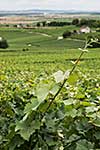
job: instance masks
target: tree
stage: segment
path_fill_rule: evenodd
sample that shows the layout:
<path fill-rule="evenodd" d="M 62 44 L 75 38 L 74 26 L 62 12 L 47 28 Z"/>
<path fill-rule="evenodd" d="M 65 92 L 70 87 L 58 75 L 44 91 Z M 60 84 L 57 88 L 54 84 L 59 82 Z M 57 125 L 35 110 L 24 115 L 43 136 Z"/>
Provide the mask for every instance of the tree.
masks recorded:
<path fill-rule="evenodd" d="M 83 18 L 82 20 L 81 18 L 79 25 L 81 26 L 85 25 L 88 26 L 89 25 L 89 21 Z"/>
<path fill-rule="evenodd" d="M 46 21 L 43 21 L 42 24 L 44 28 L 46 25 Z"/>
<path fill-rule="evenodd" d="M 16 28 L 17 28 L 17 24 L 14 24 L 13 27 Z"/>
<path fill-rule="evenodd" d="M 0 48 L 1 48 L 5 49 L 9 47 L 8 46 L 7 40 L 1 37 L 0 38 Z"/>
<path fill-rule="evenodd" d="M 62 36 L 64 37 L 62 38 L 66 38 L 70 36 L 71 36 L 71 32 L 69 31 L 65 31 Z"/>
<path fill-rule="evenodd" d="M 37 27 L 40 27 L 41 25 L 39 21 L 37 24 Z"/>
<path fill-rule="evenodd" d="M 77 18 L 73 19 L 72 24 L 73 25 L 78 25 L 79 24 L 79 20 L 80 19 Z"/>

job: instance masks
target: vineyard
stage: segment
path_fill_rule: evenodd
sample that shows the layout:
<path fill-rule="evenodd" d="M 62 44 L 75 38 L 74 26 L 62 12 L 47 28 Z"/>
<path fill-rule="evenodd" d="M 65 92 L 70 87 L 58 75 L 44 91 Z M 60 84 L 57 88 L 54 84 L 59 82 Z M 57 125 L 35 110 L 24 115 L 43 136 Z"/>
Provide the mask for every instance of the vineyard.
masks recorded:
<path fill-rule="evenodd" d="M 62 29 L 59 28 L 59 33 L 57 29 L 49 30 L 45 29 L 44 32 L 42 29 L 33 31 L 16 29 L 17 30 L 10 30 L 0 29 L 0 34 L 3 34 L 8 40 L 10 47 L 5 50 L 0 49 L 0 150 L 70 150 L 100 150 L 100 64 L 100 48 L 96 48 L 88 49 L 87 53 L 87 45 L 85 45 L 85 40 L 68 39 L 64 39 L 60 41 L 57 41 L 57 37 L 61 34 Z M 42 35 L 41 32 L 52 36 L 51 37 Z M 31 47 L 28 47 L 27 44 L 31 44 Z"/>

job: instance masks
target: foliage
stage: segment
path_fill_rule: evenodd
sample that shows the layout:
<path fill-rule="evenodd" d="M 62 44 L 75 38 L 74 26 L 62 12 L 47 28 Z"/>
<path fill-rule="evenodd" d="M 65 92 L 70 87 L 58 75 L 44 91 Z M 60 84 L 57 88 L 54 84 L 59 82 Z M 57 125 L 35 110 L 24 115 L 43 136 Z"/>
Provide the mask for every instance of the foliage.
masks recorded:
<path fill-rule="evenodd" d="M 87 25 L 88 25 L 88 20 L 83 18 L 84 19 L 81 19 L 79 24 L 80 26 Z"/>
<path fill-rule="evenodd" d="M 62 38 L 66 38 L 71 36 L 71 32 L 69 31 L 65 31 L 62 36 L 64 37 Z"/>
<path fill-rule="evenodd" d="M 62 41 L 58 45 L 57 40 L 45 42 L 44 47 L 42 46 L 43 42 L 40 40 L 44 37 L 35 35 L 35 39 L 31 34 L 26 31 L 22 31 L 16 30 L 8 33 L 4 32 L 3 33 L 10 37 L 9 42 L 16 44 L 14 47 L 17 51 L 11 52 L 5 52 L 1 53 L 0 62 L 0 125 L 0 149 L 3 150 L 18 150 L 27 149 L 25 150 L 34 149 L 38 150 L 42 149 L 44 150 L 49 149 L 53 150 L 58 149 L 60 150 L 65 149 L 99 149 L 100 147 L 99 142 L 100 144 L 99 132 L 100 134 L 99 115 L 100 88 L 100 78 L 98 74 L 93 77 L 93 71 L 89 74 L 84 73 L 77 71 L 69 77 L 69 72 L 69 70 L 65 73 L 62 70 L 58 71 L 51 76 L 49 76 L 49 66 L 53 73 L 54 64 L 58 70 L 60 64 L 62 64 L 66 68 L 70 65 L 69 69 L 73 65 L 69 60 L 76 60 L 79 53 L 76 49 L 70 49 L 64 50 L 65 43 L 71 44 L 73 43 L 72 47 L 75 47 L 75 42 L 78 48 L 79 42 L 68 40 Z M 80 61 L 80 65 L 83 64 L 80 68 L 82 67 L 82 72 L 83 70 L 84 62 L 86 63 L 86 67 L 89 73 L 89 67 L 93 69 L 95 73 L 98 66 L 98 72 L 99 70 L 99 53 L 99 49 L 95 49 L 83 58 L 89 58 L 89 61 Z M 35 52 L 36 48 L 27 53 L 25 52 L 19 53 L 17 45 L 19 46 L 28 40 L 33 40 L 41 42 L 42 47 Z M 67 83 L 63 87 L 61 91 L 52 104 L 50 108 L 46 110 L 54 96 L 57 92 L 61 86 L 63 81 L 68 77 Z M 35 76 L 33 70 L 34 68 L 38 70 L 42 70 L 43 73 Z M 47 69 L 44 75 L 43 69 L 43 65 L 46 66 L 47 64 Z M 45 45 L 49 46 L 44 49 Z M 96 61 L 92 60 L 93 57 Z M 90 64 L 90 60 L 91 60 L 91 66 Z"/>
<path fill-rule="evenodd" d="M 37 27 L 40 27 L 41 25 L 39 21 L 37 24 Z"/>
<path fill-rule="evenodd" d="M 0 37 L 0 48 L 6 49 L 7 47 L 8 49 L 8 45 L 7 40 L 2 37 Z"/>
<path fill-rule="evenodd" d="M 96 37 L 94 36 L 88 36 L 87 38 L 90 43 L 91 40 L 91 44 L 87 47 L 92 48 L 100 48 L 100 39 L 97 35 Z"/>
<path fill-rule="evenodd" d="M 46 21 L 43 21 L 42 24 L 44 28 L 46 25 Z"/>
<path fill-rule="evenodd" d="M 100 28 L 98 28 L 97 27 L 96 32 L 100 32 Z"/>
<path fill-rule="evenodd" d="M 55 21 L 51 21 L 53 22 L 47 23 L 47 26 L 63 26 L 61 27 L 65 26 L 70 25 L 72 24 L 69 22 L 62 22 L 58 21 L 60 22 Z"/>
<path fill-rule="evenodd" d="M 79 24 L 79 20 L 80 19 L 76 18 L 72 20 L 72 25 L 78 25 Z"/>
<path fill-rule="evenodd" d="M 87 19 L 83 18 L 79 20 L 79 23 L 78 20 L 76 25 L 78 26 L 82 26 L 85 25 L 91 27 L 95 27 L 99 28 L 100 26 L 100 20 L 92 19 Z M 74 19 L 72 23 L 75 21 Z"/>
<path fill-rule="evenodd" d="M 61 70 L 58 71 L 51 76 L 41 76 L 32 80 L 29 78 L 21 78 L 26 74 L 20 71 L 20 76 L 11 70 L 6 70 L 6 73 L 2 70 L 0 78 L 1 78 L 0 85 L 0 107 L 1 105 L 0 112 L 0 128 L 1 150 L 24 150 L 22 149 L 31 150 L 38 150 L 42 149 L 47 150 L 77 150 L 82 149 L 86 150 L 91 149 L 99 149 L 100 147 L 100 105 L 100 77 L 91 77 L 93 76 L 84 74 L 78 70 L 73 72 L 84 53 L 87 51 L 86 48 L 88 46 L 87 42 L 86 45 L 82 51 L 78 59 L 74 62 L 71 70 L 67 70 L 65 73 Z"/>
<path fill-rule="evenodd" d="M 92 19 L 90 18 L 91 19 L 87 18 L 89 19 L 83 18 L 79 19 L 81 18 L 74 18 L 72 21 L 72 22 L 65 20 L 67 21 L 59 21 L 61 20 L 57 21 L 53 21 L 45 22 L 47 21 L 39 22 L 38 22 L 36 26 L 41 26 L 45 27 L 46 26 L 51 27 L 55 27 L 59 26 L 57 27 L 69 26 L 73 25 L 80 26 L 87 25 L 85 26 L 96 27 L 97 28 L 98 27 L 99 29 L 100 25 L 100 20 L 97 20 L 97 18 Z"/>
<path fill-rule="evenodd" d="M 43 78 L 41 81 L 41 78 L 36 79 L 33 81 L 29 81 L 25 82 L 22 78 L 17 80 L 12 83 L 8 81 L 8 84 L 6 81 L 7 76 L 10 78 L 9 75 L 3 76 L 2 75 L 1 90 L 1 94 L 0 107 L 1 105 L 0 113 L 1 115 L 0 120 L 1 132 L 0 136 L 1 140 L 1 150 L 5 149 L 10 149 L 14 150 L 19 149 L 19 150 L 26 149 L 26 150 L 33 149 L 45 149 L 52 150 L 59 149 L 57 150 L 64 149 L 79 149 L 80 147 L 86 149 L 93 149 L 100 148 L 100 136 L 99 138 L 100 130 L 100 109 L 99 105 L 100 97 L 100 79 L 98 76 L 95 78 L 91 77 L 91 75 L 85 75 L 80 72 L 77 72 L 70 76 L 68 80 L 62 89 L 61 93 L 59 95 L 52 104 L 52 106 L 47 109 L 54 95 L 55 95 L 62 84 L 64 77 L 69 77 L 69 71 L 67 71 L 65 75 L 62 71 L 57 71 L 51 78 Z M 54 81 L 53 77 L 54 75 L 55 81 Z"/>

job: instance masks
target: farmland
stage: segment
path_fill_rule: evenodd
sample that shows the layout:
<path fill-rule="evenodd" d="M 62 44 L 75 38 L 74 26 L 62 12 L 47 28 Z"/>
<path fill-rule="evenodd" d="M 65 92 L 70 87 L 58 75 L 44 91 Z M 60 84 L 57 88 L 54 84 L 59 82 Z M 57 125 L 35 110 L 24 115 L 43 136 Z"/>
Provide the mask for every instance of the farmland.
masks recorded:
<path fill-rule="evenodd" d="M 50 29 L 52 28 L 46 29 L 41 29 L 43 28 L 37 29 L 11 29 L 1 28 L 0 31 L 0 35 L 3 35 L 7 40 L 9 44 L 9 48 L 5 50 L 1 49 L 0 50 L 0 60 L 1 64 L 4 63 L 8 64 L 8 68 L 12 65 L 16 70 L 16 66 L 20 70 L 26 70 L 31 69 L 36 70 L 40 70 L 49 66 L 52 73 L 52 66 L 55 71 L 59 68 L 61 68 L 65 70 L 72 66 L 71 61 L 76 60 L 80 53 L 81 52 L 77 49 L 83 47 L 85 43 L 85 38 L 82 39 L 84 40 L 72 39 L 70 38 L 61 40 L 57 40 L 57 39 L 59 35 L 60 37 L 67 27 L 62 27 L 64 28 L 56 28 Z M 84 55 L 81 62 L 80 63 L 80 69 L 85 70 L 89 70 L 90 68 L 95 71 L 99 71 L 99 62 L 100 52 L 99 48 L 95 49 L 90 49 L 88 53 Z M 73 26 L 70 26 L 70 28 L 68 27 L 69 30 L 73 29 Z M 28 49 L 28 51 L 24 51 L 24 49 Z M 88 64 L 88 68 L 86 67 Z M 31 46 L 28 45 L 31 44 Z"/>
<path fill-rule="evenodd" d="M 0 49 L 0 114 L 1 112 L 0 121 L 0 149 L 3 150 L 50 150 L 79 150 L 83 149 L 86 150 L 93 149 L 95 150 L 100 148 L 100 79 L 100 48 L 87 48 L 89 52 L 85 53 L 79 60 L 77 65 L 76 61 L 82 52 L 79 48 L 81 48 L 84 50 L 86 40 L 86 36 L 92 35 L 92 33 L 69 37 L 58 41 L 58 37 L 62 35 L 65 30 L 74 30 L 80 28 L 75 26 L 71 25 L 70 26 L 58 27 L 43 27 L 31 29 L 22 29 L 2 27 L 0 29 L 0 36 L 3 36 L 7 41 L 10 46 L 6 49 Z M 68 81 L 65 77 L 65 73 L 67 69 L 67 73 Z M 99 35 L 99 33 L 93 33 Z"/>

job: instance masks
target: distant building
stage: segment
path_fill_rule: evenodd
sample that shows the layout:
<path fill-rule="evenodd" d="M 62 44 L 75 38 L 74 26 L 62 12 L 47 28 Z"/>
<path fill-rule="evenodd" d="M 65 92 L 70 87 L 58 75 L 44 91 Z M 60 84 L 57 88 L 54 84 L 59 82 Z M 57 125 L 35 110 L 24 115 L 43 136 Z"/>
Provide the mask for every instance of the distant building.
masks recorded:
<path fill-rule="evenodd" d="M 24 27 L 21 25 L 23 24 L 14 24 L 13 27 L 20 28 Z"/>
<path fill-rule="evenodd" d="M 82 26 L 79 31 L 81 33 L 90 33 L 91 31 L 90 27 L 86 26 Z"/>
<path fill-rule="evenodd" d="M 4 38 L 0 37 L 0 41 L 4 40 L 2 39 Z"/>
<path fill-rule="evenodd" d="M 62 40 L 63 38 L 63 36 L 60 36 L 56 39 L 58 40 Z"/>

